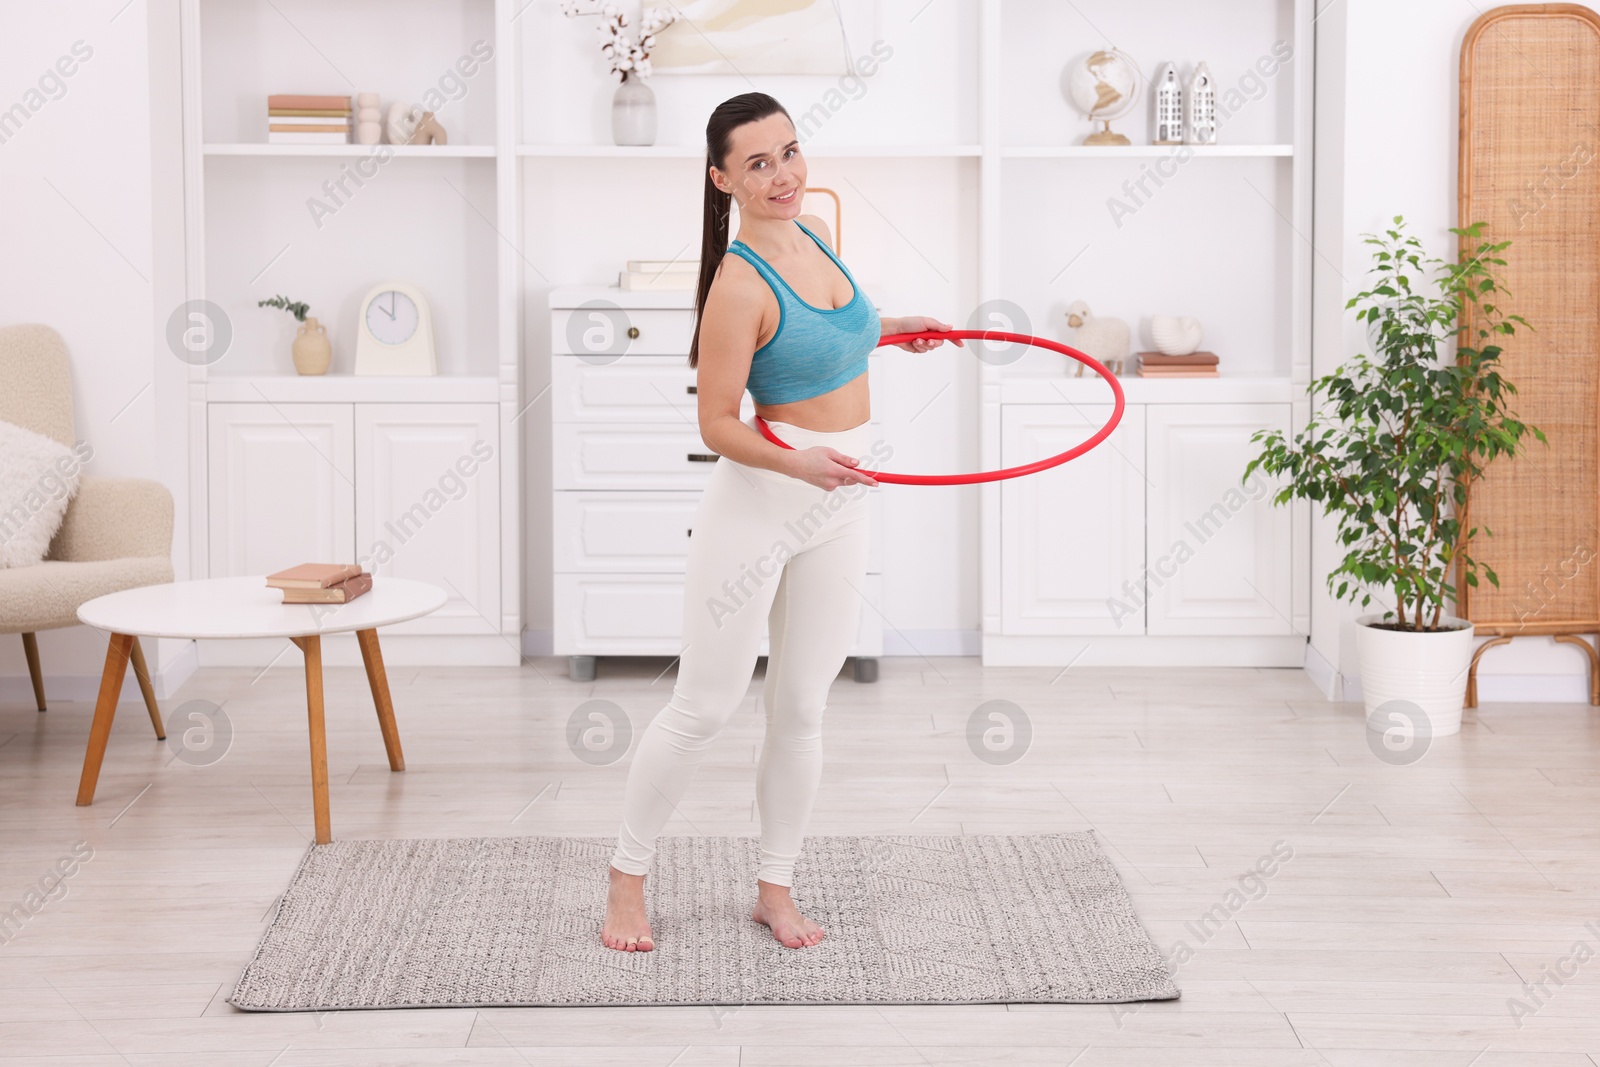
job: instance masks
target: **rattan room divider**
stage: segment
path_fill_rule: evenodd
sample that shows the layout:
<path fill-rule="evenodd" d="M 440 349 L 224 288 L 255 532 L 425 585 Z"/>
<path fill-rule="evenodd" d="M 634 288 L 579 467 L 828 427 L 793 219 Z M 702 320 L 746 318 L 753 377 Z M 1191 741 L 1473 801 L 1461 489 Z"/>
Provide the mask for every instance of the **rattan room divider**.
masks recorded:
<path fill-rule="evenodd" d="M 1484 238 L 1511 241 L 1502 272 L 1509 295 L 1502 309 L 1523 316 L 1532 328 L 1503 339 L 1502 373 L 1518 390 L 1508 402 L 1516 417 L 1546 433 L 1548 447 L 1528 433 L 1522 454 L 1493 461 L 1482 478 L 1469 485 L 1464 526 L 1493 531 L 1473 538 L 1468 551 L 1498 574 L 1498 588 L 1480 570 L 1478 586 L 1468 586 L 1457 572 L 1457 612 L 1474 622 L 1477 634 L 1494 638 L 1477 648 L 1469 666 L 1466 706 L 1477 706 L 1476 671 L 1484 652 L 1517 636 L 1544 635 L 1583 647 L 1589 661 L 1590 701 L 1600 704 L 1600 656 L 1582 634 L 1600 635 L 1600 291 L 1600 19 L 1593 10 L 1570 3 L 1495 7 L 1478 18 L 1466 32 L 1460 60 L 1459 225 L 1485 221 Z"/>

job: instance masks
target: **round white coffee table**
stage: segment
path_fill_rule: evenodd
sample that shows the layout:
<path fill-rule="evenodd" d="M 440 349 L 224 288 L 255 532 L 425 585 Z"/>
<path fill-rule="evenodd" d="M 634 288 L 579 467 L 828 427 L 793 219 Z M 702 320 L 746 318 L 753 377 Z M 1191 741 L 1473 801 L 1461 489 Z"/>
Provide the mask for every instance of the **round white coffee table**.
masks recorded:
<path fill-rule="evenodd" d="M 78 806 L 91 805 L 135 636 L 211 639 L 281 637 L 292 640 L 304 653 L 316 843 L 331 842 L 322 682 L 321 635 L 352 631 L 356 632 L 392 772 L 405 769 L 376 628 L 423 616 L 444 605 L 446 592 L 428 583 L 385 576 L 374 576 L 372 589 L 347 604 L 282 604 L 282 590 L 265 586 L 265 575 L 190 581 L 132 588 L 89 600 L 77 610 L 79 621 L 109 633 L 110 641 L 77 798 Z"/>

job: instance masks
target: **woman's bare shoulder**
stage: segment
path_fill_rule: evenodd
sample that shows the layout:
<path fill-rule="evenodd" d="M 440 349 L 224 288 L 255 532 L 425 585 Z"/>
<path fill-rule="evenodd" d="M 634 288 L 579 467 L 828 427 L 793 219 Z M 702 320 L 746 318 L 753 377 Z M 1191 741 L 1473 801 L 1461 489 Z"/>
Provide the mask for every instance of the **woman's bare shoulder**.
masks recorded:
<path fill-rule="evenodd" d="M 723 308 L 758 306 L 763 293 L 768 290 L 765 280 L 756 268 L 742 257 L 732 252 L 724 255 L 713 276 L 707 299 L 708 308 L 714 303 Z"/>
<path fill-rule="evenodd" d="M 831 249 L 834 245 L 833 237 L 827 225 L 819 216 L 807 214 L 797 216 L 797 220 L 808 229 L 827 243 Z"/>
<path fill-rule="evenodd" d="M 704 314 L 706 334 L 720 338 L 739 338 L 739 345 L 754 349 L 753 340 L 759 335 L 768 301 L 775 302 L 764 279 L 752 265 L 736 254 L 726 254 L 714 274 L 707 296 Z"/>

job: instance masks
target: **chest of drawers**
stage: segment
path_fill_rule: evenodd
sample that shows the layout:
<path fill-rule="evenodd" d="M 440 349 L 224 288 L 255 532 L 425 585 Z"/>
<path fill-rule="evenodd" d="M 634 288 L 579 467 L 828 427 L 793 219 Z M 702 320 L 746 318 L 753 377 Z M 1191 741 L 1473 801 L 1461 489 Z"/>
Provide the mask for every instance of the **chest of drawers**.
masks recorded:
<path fill-rule="evenodd" d="M 569 657 L 569 673 L 574 680 L 592 679 L 598 655 L 678 655 L 681 650 L 684 569 L 696 506 L 718 456 L 707 447 L 699 433 L 695 372 L 686 359 L 693 328 L 692 292 L 626 292 L 614 286 L 564 286 L 550 290 L 551 353 L 553 580 L 553 652 Z M 876 608 L 881 586 L 881 489 L 869 489 L 872 531 L 859 632 L 852 650 L 857 680 L 873 680 L 883 643 L 882 618 Z M 741 418 L 754 411 L 748 392 L 741 403 Z M 764 631 L 760 652 L 769 651 Z"/>

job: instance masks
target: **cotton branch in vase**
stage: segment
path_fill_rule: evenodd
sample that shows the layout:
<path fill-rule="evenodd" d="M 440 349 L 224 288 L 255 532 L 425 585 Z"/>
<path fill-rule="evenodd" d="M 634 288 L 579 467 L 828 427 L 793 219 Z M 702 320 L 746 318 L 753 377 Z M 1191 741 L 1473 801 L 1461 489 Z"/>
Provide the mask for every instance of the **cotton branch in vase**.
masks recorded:
<path fill-rule="evenodd" d="M 648 78 L 651 72 L 649 55 L 655 44 L 655 34 L 677 20 L 678 14 L 669 8 L 657 6 L 643 10 L 638 37 L 622 32 L 630 24 L 627 16 L 617 4 L 607 3 L 597 8 L 583 0 L 565 0 L 561 8 L 566 15 L 600 14 L 603 18 L 597 29 L 601 39 L 601 51 L 609 65 L 609 72 L 624 81 L 630 73 L 640 78 Z"/>

